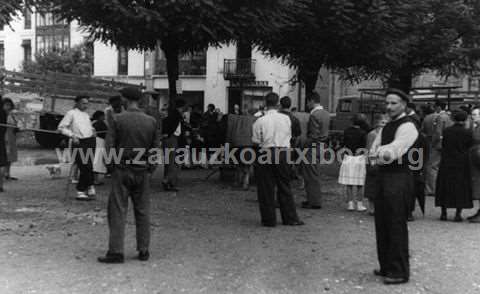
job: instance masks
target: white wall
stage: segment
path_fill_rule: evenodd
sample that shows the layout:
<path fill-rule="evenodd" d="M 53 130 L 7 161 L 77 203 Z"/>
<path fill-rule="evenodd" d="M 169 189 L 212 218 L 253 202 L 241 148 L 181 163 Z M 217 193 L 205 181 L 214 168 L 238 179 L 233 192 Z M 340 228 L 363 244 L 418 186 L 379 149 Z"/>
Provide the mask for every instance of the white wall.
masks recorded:
<path fill-rule="evenodd" d="M 118 53 L 115 47 L 98 42 L 94 42 L 94 76 L 113 76 L 117 75 L 118 69 Z"/>
<path fill-rule="evenodd" d="M 32 58 L 35 53 L 35 36 L 34 23 L 34 19 L 32 16 L 32 29 L 26 30 L 24 28 L 24 23 L 23 18 L 17 17 L 10 24 L 11 28 L 7 25 L 4 26 L 4 30 L 0 32 L 0 41 L 3 41 L 5 49 L 5 69 L 10 70 L 21 70 L 21 66 L 23 62 L 24 52 L 22 45 L 22 40 L 31 40 L 32 52 Z"/>
<path fill-rule="evenodd" d="M 70 43 L 71 47 L 78 45 L 83 43 L 86 37 L 88 37 L 88 33 L 83 29 L 80 27 L 79 26 L 77 21 L 73 21 L 70 26 Z"/>

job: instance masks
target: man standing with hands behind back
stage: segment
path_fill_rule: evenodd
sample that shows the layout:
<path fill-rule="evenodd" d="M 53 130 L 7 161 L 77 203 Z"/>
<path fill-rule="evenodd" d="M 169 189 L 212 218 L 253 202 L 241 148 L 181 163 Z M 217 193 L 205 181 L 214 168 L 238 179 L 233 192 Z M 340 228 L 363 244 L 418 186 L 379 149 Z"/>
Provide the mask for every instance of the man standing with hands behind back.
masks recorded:
<path fill-rule="evenodd" d="M 407 219 L 409 212 L 409 202 L 410 196 L 413 191 L 413 175 L 409 164 L 410 152 L 419 134 L 415 125 L 410 117 L 406 115 L 406 106 L 410 99 L 406 93 L 396 89 L 391 89 L 386 92 L 386 109 L 391 120 L 378 134 L 373 144 L 370 157 L 376 160 L 379 166 L 378 189 L 375 198 L 375 222 L 377 245 L 377 250 L 380 269 L 373 271 L 375 275 L 384 277 L 384 284 L 396 284 L 407 283 L 410 275 L 408 230 Z"/>
<path fill-rule="evenodd" d="M 302 207 L 308 209 L 322 209 L 322 203 L 321 187 L 320 176 L 321 162 L 323 155 L 323 151 L 327 146 L 329 132 L 330 118 L 329 112 L 324 109 L 321 104 L 321 98 L 318 93 L 314 92 L 307 97 L 308 106 L 311 110 L 307 128 L 307 144 L 303 148 L 308 148 L 307 157 L 308 163 L 302 165 L 302 172 L 304 177 L 307 200 L 302 203 Z"/>
<path fill-rule="evenodd" d="M 139 109 L 138 102 L 142 96 L 141 92 L 135 88 L 128 87 L 121 90 L 121 94 L 128 100 L 127 110 L 115 116 L 107 135 L 107 152 L 115 152 L 122 157 L 119 162 L 108 164 L 113 165 L 112 186 L 112 191 L 109 196 L 108 205 L 108 223 L 110 232 L 108 252 L 105 257 L 97 258 L 100 263 L 124 263 L 124 243 L 125 229 L 129 198 L 131 198 L 134 209 L 136 232 L 138 259 L 142 261 L 147 261 L 150 255 L 149 251 L 150 235 L 150 199 L 147 191 L 149 184 L 149 173 L 153 172 L 154 168 L 153 156 L 159 143 L 157 128 L 157 123 L 153 117 L 149 116 Z"/>

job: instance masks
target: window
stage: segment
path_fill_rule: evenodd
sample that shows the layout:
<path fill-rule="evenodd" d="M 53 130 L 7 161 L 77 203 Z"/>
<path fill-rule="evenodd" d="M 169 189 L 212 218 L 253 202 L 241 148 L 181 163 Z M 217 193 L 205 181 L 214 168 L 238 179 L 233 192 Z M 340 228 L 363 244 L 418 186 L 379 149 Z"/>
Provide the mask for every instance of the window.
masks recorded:
<path fill-rule="evenodd" d="M 352 112 L 352 101 L 350 100 L 344 100 L 340 102 L 340 107 L 339 107 L 340 112 Z"/>
<path fill-rule="evenodd" d="M 123 47 L 120 47 L 118 50 L 118 75 L 128 75 L 128 52 L 127 48 Z"/>
<path fill-rule="evenodd" d="M 5 50 L 4 43 L 2 42 L 0 42 L 0 68 L 4 68 L 5 64 Z"/>
<path fill-rule="evenodd" d="M 51 13 L 40 13 L 36 19 L 36 25 L 37 27 L 54 26 L 61 26 L 68 25 L 67 21 L 63 20 L 59 17 L 55 16 Z"/>
<path fill-rule="evenodd" d="M 54 31 L 52 35 L 52 33 L 40 35 L 37 35 L 36 40 L 36 47 L 39 52 L 44 51 L 59 51 L 67 49 L 70 47 L 70 37 L 68 33 L 60 33 L 56 35 Z"/>
<path fill-rule="evenodd" d="M 31 29 L 32 23 L 32 15 L 28 8 L 27 7 L 24 11 L 24 29 L 27 30 Z"/>
<path fill-rule="evenodd" d="M 24 40 L 22 41 L 22 45 L 24 52 L 24 61 L 26 62 L 30 62 L 32 59 L 32 53 L 31 40 Z"/>
<path fill-rule="evenodd" d="M 202 51 L 191 54 L 187 54 L 180 56 L 179 61 L 179 75 L 206 75 L 206 51 Z M 158 46 L 155 52 L 155 63 L 154 75 L 167 75 L 167 70 L 166 59 L 162 50 Z"/>
<path fill-rule="evenodd" d="M 55 16 L 51 13 L 38 13 L 36 19 L 36 48 L 38 52 L 47 51 L 59 51 L 67 49 L 70 47 L 70 26 L 65 20 L 61 20 L 60 18 Z"/>

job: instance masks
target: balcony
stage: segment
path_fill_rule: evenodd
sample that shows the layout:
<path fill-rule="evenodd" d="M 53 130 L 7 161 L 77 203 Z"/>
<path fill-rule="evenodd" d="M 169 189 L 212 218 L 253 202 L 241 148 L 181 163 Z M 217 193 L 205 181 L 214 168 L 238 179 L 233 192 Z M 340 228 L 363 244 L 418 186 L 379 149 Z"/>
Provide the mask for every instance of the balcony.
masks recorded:
<path fill-rule="evenodd" d="M 245 81 L 254 81 L 256 77 L 255 74 L 255 70 L 256 60 L 250 59 L 224 59 L 224 79 L 227 80 L 240 81 L 238 80 Z"/>

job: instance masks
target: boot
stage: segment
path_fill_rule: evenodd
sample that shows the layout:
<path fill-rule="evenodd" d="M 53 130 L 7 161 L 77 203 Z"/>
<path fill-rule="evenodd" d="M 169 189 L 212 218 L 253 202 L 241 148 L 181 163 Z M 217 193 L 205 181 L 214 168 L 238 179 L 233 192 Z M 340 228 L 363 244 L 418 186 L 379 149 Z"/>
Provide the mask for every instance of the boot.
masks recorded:
<path fill-rule="evenodd" d="M 477 213 L 467 218 L 467 220 L 471 221 L 469 220 L 480 218 L 480 209 L 476 212 Z"/>
<path fill-rule="evenodd" d="M 355 210 L 355 206 L 354 201 L 349 201 L 347 206 L 347 210 L 349 211 L 353 211 Z"/>
<path fill-rule="evenodd" d="M 363 201 L 357 201 L 357 211 L 362 212 L 366 211 L 368 209 L 363 205 Z"/>

